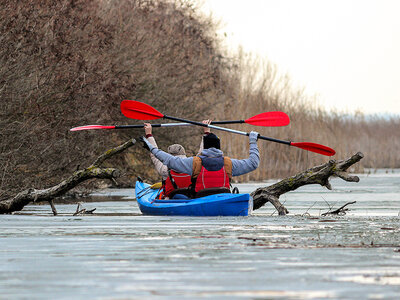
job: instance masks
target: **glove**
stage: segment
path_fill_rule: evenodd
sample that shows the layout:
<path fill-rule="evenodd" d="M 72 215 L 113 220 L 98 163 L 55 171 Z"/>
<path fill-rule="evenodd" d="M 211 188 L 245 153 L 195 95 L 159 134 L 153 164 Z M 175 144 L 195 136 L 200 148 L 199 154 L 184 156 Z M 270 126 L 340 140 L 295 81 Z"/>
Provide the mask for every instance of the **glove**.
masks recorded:
<path fill-rule="evenodd" d="M 249 135 L 249 143 L 256 143 L 258 139 L 259 135 L 259 133 L 254 131 L 251 131 Z"/>
<path fill-rule="evenodd" d="M 142 142 L 142 144 L 143 148 L 151 152 L 152 148 L 154 148 L 144 136 L 140 136 L 142 137 L 139 137 L 140 142 Z"/>

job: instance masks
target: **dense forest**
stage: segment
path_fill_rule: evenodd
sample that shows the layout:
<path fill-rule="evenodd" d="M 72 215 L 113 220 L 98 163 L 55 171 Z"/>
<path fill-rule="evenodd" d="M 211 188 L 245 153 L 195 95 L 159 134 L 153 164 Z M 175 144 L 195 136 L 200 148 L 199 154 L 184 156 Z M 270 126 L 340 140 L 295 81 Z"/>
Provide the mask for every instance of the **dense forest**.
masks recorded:
<path fill-rule="evenodd" d="M 365 116 L 359 113 L 348 115 L 325 111 L 300 89 L 292 88 L 289 76 L 279 73 L 279 67 L 270 62 L 261 60 L 239 50 L 233 55 L 222 48 L 220 37 L 216 35 L 217 21 L 199 13 L 191 1 L 147 0 L 123 0 L 117 1 L 95 0 L 35 0 L 30 1 L 1 1 L 0 20 L 0 176 L 0 200 L 28 187 L 43 188 L 58 182 L 80 166 L 85 166 L 104 151 L 129 139 L 143 135 L 143 130 L 122 130 L 69 132 L 71 127 L 88 124 L 137 124 L 141 122 L 125 118 L 121 113 L 119 105 L 122 100 L 129 99 L 146 102 L 166 114 L 198 121 L 209 118 L 214 120 L 245 119 L 262 112 L 279 110 L 287 113 L 291 119 L 290 126 L 278 128 L 255 127 L 234 125 L 229 127 L 245 131 L 256 130 L 262 135 L 298 142 L 315 142 L 334 148 L 337 152 L 333 159 L 343 159 L 361 150 L 366 156 L 358 166 L 362 168 L 400 168 L 400 144 L 399 119 Z M 270 179 L 290 175 L 316 164 L 325 162 L 330 158 L 299 149 L 260 140 L 261 165 L 256 171 L 237 179 L 241 181 Z M 138 175 L 151 180 L 157 179 L 147 152 L 140 147 L 136 146 L 106 163 L 122 170 L 124 175 L 119 183 L 130 187 Z M 188 154 L 195 154 L 201 139 L 201 129 L 192 127 L 177 129 L 155 128 L 154 133 L 160 148 L 165 148 L 171 143 L 182 143 L 187 149 Z M 229 157 L 242 158 L 248 156 L 248 142 L 245 137 L 224 133 L 216 133 L 221 137 L 223 150 Z"/>

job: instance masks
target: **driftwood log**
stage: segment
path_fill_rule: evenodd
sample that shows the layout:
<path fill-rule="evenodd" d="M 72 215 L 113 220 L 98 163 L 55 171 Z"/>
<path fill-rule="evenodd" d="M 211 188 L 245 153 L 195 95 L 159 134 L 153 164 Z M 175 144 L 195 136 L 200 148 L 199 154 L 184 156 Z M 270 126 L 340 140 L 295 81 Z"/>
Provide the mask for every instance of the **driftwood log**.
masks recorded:
<path fill-rule="evenodd" d="M 24 206 L 34 201 L 34 203 L 48 201 L 51 206 L 54 215 L 58 214 L 53 203 L 53 199 L 61 196 L 84 181 L 94 178 L 103 179 L 108 179 L 113 181 L 120 176 L 119 170 L 112 168 L 102 168 L 101 165 L 107 159 L 122 152 L 136 143 L 136 139 L 132 139 L 120 145 L 107 151 L 98 157 L 92 165 L 84 169 L 78 170 L 71 176 L 65 180 L 54 186 L 46 189 L 33 189 L 35 188 L 28 189 L 19 193 L 14 197 L 0 202 L 0 214 L 9 213 L 22 210 Z"/>
<path fill-rule="evenodd" d="M 285 215 L 289 212 L 279 201 L 280 195 L 297 189 L 302 186 L 310 184 L 319 184 L 331 190 L 329 179 L 331 177 L 339 177 L 346 181 L 353 182 L 359 182 L 358 176 L 352 176 L 347 172 L 348 168 L 359 161 L 363 158 L 363 154 L 359 152 L 346 160 L 339 161 L 331 160 L 325 164 L 313 167 L 303 172 L 291 177 L 282 180 L 268 187 L 259 188 L 250 194 L 254 200 L 254 210 L 259 209 L 269 201 L 275 207 L 280 215 Z M 84 181 L 93 178 L 114 180 L 120 176 L 120 172 L 114 168 L 102 168 L 101 165 L 104 161 L 114 155 L 122 152 L 137 143 L 134 138 L 117 147 L 109 150 L 97 158 L 93 164 L 86 168 L 77 171 L 71 176 L 57 185 L 50 188 L 40 190 L 36 189 L 28 189 L 18 194 L 14 197 L 0 202 L 0 213 L 10 213 L 16 211 L 22 210 L 24 206 L 32 202 L 41 202 L 48 201 L 52 209 L 54 215 L 58 214 L 53 203 L 53 199 L 61 196 Z"/>
<path fill-rule="evenodd" d="M 303 172 L 291 177 L 286 178 L 270 186 L 259 188 L 250 194 L 254 200 L 254 209 L 258 209 L 269 202 L 275 207 L 280 215 L 286 215 L 289 211 L 280 203 L 279 199 L 280 195 L 297 189 L 302 186 L 312 184 L 318 184 L 331 190 L 332 188 L 329 182 L 329 177 L 338 177 L 349 182 L 359 182 L 359 177 L 348 174 L 348 168 L 359 161 L 364 157 L 362 153 L 359 152 L 347 159 L 339 161 L 331 160 L 327 163 L 322 165 L 313 167 Z"/>

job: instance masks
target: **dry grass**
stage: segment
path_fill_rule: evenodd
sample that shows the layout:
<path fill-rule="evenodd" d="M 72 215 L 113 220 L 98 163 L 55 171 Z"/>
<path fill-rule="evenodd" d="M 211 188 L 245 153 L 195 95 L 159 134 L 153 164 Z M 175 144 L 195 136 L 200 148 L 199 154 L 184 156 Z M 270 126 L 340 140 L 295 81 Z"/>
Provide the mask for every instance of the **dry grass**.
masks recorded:
<path fill-rule="evenodd" d="M 0 199 L 27 187 L 43 188 L 58 182 L 78 166 L 89 164 L 99 153 L 133 136 L 141 136 L 141 131 L 91 131 L 75 133 L 68 132 L 71 127 L 87 124 L 131 124 L 140 122 L 126 119 L 120 112 L 119 105 L 124 98 L 144 101 L 166 114 L 196 120 L 211 119 L 243 119 L 264 111 L 281 110 L 289 114 L 292 124 L 284 128 L 267 128 L 243 126 L 237 128 L 244 131 L 257 130 L 264 135 L 298 142 L 307 141 L 324 144 L 335 148 L 338 153 L 335 158 L 342 159 L 357 151 L 367 154 L 360 167 L 400 167 L 398 119 L 386 120 L 379 118 L 367 119 L 361 116 L 345 117 L 340 114 L 329 114 L 317 107 L 303 91 L 292 88 L 289 77 L 279 75 L 277 67 L 267 62 L 262 62 L 241 52 L 233 57 L 224 55 L 215 36 L 214 21 L 198 16 L 189 1 L 136 0 L 107 1 L 103 0 L 35 0 L 31 1 L 0 1 L 0 119 Z M 261 167 L 238 180 L 260 180 L 285 176 L 326 160 L 323 156 L 302 150 L 260 140 Z M 109 162 L 127 173 L 122 183 L 129 185 L 133 176 L 139 175 L 155 179 L 150 160 L 141 148 L 135 147 L 122 157 Z M 163 148 L 173 142 L 183 143 L 193 154 L 197 148 L 200 136 L 198 129 L 154 130 L 159 146 Z M 226 155 L 237 158 L 247 157 L 247 141 L 241 136 L 221 134 Z"/>
<path fill-rule="evenodd" d="M 305 94 L 303 90 L 294 88 L 288 76 L 279 74 L 277 67 L 269 62 L 239 51 L 235 56 L 237 68 L 230 71 L 231 84 L 229 90 L 225 92 L 229 97 L 229 105 L 226 106 L 227 116 L 234 119 L 240 119 L 247 118 L 262 112 L 278 110 L 286 112 L 291 117 L 291 124 L 286 127 L 274 128 L 241 126 L 236 129 L 249 131 L 256 130 L 262 135 L 295 142 L 312 142 L 325 145 L 334 148 L 337 154 L 331 158 L 339 160 L 344 159 L 359 151 L 364 153 L 365 157 L 356 167 L 354 171 L 362 172 L 364 168 L 400 168 L 400 152 L 396 150 L 400 145 L 400 119 L 394 117 L 389 119 L 376 116 L 367 117 L 359 113 L 349 115 L 324 111 L 313 98 Z M 317 164 L 325 162 L 330 158 L 315 153 L 288 146 L 260 140 L 259 144 L 261 159 L 260 167 L 255 171 L 237 179 L 242 181 L 278 178 L 290 175 Z M 232 157 L 242 158 L 248 156 L 248 148 L 242 136 L 234 136 L 228 133 L 221 133 L 225 152 Z"/>

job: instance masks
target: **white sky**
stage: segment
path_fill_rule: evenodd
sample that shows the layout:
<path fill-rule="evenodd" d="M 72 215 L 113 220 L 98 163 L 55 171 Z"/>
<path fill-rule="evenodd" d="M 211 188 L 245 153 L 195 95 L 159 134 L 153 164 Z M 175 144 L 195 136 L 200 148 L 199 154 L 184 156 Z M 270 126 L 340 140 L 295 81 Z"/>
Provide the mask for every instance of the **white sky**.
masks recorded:
<path fill-rule="evenodd" d="M 207 12 L 211 9 L 214 16 L 222 21 L 221 33 L 226 33 L 228 42 L 235 49 L 241 44 L 245 51 L 256 53 L 276 64 L 280 72 L 289 74 L 295 85 L 305 87 L 309 96 L 316 95 L 320 104 L 328 109 L 335 108 L 342 112 L 352 112 L 357 109 L 367 113 L 391 113 L 400 114 L 400 1 L 393 0 L 243 0 L 196 0 L 204 3 L 203 10 Z"/>

